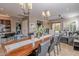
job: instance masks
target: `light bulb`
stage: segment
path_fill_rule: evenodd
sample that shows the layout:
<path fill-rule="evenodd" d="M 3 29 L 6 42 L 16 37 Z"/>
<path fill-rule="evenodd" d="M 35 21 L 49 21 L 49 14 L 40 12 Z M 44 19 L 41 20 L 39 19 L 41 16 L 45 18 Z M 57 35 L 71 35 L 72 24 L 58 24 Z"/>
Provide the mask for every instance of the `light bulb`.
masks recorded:
<path fill-rule="evenodd" d="M 42 13 L 43 16 L 46 16 L 44 10 Z"/>
<path fill-rule="evenodd" d="M 28 3 L 27 6 L 28 4 L 28 9 L 32 9 L 32 3 Z"/>
<path fill-rule="evenodd" d="M 50 12 L 48 11 L 46 11 L 46 15 L 49 16 L 50 16 Z"/>

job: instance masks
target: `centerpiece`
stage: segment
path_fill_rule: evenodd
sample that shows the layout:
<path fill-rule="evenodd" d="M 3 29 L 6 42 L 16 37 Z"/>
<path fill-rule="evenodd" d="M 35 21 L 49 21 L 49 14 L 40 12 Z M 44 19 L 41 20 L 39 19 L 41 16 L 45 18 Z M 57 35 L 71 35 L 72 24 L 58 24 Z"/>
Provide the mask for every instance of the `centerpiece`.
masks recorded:
<path fill-rule="evenodd" d="M 42 25 L 38 27 L 37 27 L 35 31 L 36 37 L 38 37 L 38 38 L 42 36 L 44 34 L 45 30 L 45 29 Z"/>

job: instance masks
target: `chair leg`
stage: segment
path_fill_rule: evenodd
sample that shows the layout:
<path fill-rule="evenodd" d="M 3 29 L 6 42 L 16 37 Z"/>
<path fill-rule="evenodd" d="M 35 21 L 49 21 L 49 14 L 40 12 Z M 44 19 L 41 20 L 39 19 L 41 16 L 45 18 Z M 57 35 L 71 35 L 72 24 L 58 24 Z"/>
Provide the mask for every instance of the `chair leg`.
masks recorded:
<path fill-rule="evenodd" d="M 56 56 L 55 47 L 54 48 L 54 56 Z"/>
<path fill-rule="evenodd" d="M 50 57 L 50 52 L 48 53 L 49 55 Z"/>
<path fill-rule="evenodd" d="M 59 48 L 61 52 L 61 44 L 59 42 Z"/>
<path fill-rule="evenodd" d="M 58 50 L 58 45 L 56 46 L 57 48 L 57 55 L 59 55 L 59 50 L 58 52 L 59 48 Z"/>

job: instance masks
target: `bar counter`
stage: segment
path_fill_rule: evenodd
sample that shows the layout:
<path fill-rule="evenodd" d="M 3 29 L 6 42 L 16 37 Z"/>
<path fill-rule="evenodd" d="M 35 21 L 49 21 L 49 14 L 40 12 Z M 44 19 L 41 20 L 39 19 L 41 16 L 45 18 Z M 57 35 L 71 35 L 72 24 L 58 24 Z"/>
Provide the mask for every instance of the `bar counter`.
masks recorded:
<path fill-rule="evenodd" d="M 17 41 L 18 42 L 15 41 L 7 43 L 3 45 L 6 57 L 7 56 L 27 56 L 31 54 L 34 49 L 38 48 L 39 44 L 40 44 L 48 40 L 50 39 L 48 38 L 52 35 L 47 35 L 43 36 L 39 38 L 34 38 L 27 40 L 27 38 L 23 40 Z"/>

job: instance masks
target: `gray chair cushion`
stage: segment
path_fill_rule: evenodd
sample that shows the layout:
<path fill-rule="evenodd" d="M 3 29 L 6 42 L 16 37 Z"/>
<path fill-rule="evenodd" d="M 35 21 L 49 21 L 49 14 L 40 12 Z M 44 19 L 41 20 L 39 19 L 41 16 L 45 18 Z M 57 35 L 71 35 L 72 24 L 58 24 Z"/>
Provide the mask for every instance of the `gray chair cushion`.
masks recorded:
<path fill-rule="evenodd" d="M 47 41 L 41 44 L 41 52 L 37 55 L 40 56 L 46 56 L 47 51 L 48 53 L 48 48 L 50 45 L 50 40 Z"/>

